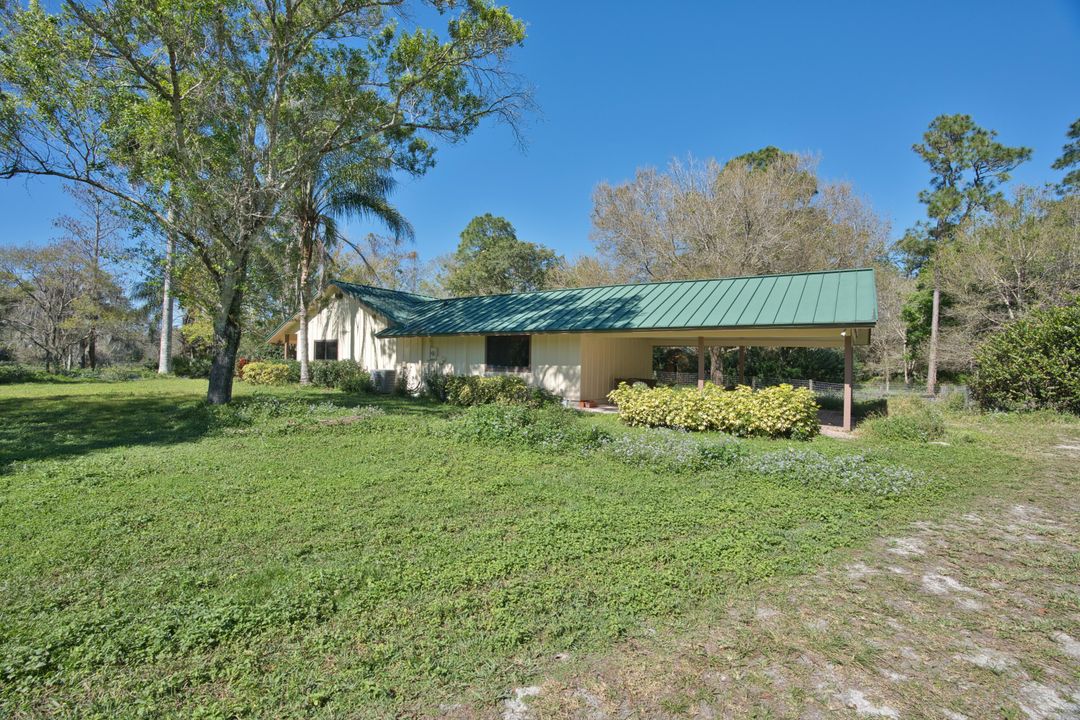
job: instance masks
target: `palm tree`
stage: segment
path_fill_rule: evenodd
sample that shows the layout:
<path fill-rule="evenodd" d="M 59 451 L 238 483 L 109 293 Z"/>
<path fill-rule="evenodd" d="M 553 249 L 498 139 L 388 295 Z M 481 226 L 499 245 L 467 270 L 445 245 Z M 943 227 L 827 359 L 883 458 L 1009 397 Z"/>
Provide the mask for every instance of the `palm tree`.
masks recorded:
<path fill-rule="evenodd" d="M 377 163 L 369 159 L 364 162 L 328 162 L 321 165 L 302 186 L 287 211 L 294 238 L 294 285 L 299 307 L 299 327 L 297 341 L 297 358 L 300 363 L 300 383 L 307 384 L 311 381 L 308 348 L 308 311 L 312 297 L 325 288 L 327 271 L 332 261 L 333 252 L 342 242 L 354 249 L 369 268 L 374 269 L 361 249 L 349 241 L 339 230 L 337 220 L 341 218 L 360 217 L 379 220 L 398 238 L 412 238 L 414 234 L 411 224 L 387 199 L 396 184 L 386 163 Z M 315 268 L 322 269 L 317 279 L 312 278 Z"/>

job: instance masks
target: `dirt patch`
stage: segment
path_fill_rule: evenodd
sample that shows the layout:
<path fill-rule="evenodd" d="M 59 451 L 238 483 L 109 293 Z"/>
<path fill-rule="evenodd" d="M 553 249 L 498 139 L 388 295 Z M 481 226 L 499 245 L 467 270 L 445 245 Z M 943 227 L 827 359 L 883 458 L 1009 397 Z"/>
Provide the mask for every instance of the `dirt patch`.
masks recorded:
<path fill-rule="evenodd" d="M 1072 720 L 1080 717 L 1080 548 L 1080 480 L 1070 459 L 1048 465 L 1045 473 L 949 518 L 913 524 L 903 536 L 885 538 L 812 575 L 782 580 L 757 588 L 709 616 L 687 621 L 681 633 L 666 629 L 634 639 L 607 656 L 585 660 L 548 679 L 528 709 L 532 718 L 651 718 L 830 717 L 975 719 L 995 717 Z"/>

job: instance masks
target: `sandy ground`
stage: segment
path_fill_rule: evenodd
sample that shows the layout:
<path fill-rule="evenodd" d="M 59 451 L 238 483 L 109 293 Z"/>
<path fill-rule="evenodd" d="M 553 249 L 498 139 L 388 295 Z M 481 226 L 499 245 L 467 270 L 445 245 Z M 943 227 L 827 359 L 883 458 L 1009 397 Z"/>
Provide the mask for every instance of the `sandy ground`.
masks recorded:
<path fill-rule="evenodd" d="M 959 516 L 913 525 L 900 535 L 884 538 L 815 574 L 774 582 L 738 597 L 715 615 L 695 619 L 678 632 L 663 631 L 626 643 L 612 654 L 567 662 L 565 672 L 513 690 L 493 714 L 509 720 L 556 718 L 888 718 L 1022 718 L 1037 720 L 1080 718 L 1080 437 L 1059 437 L 1041 447 L 1046 469 L 1030 480 L 979 501 Z"/>

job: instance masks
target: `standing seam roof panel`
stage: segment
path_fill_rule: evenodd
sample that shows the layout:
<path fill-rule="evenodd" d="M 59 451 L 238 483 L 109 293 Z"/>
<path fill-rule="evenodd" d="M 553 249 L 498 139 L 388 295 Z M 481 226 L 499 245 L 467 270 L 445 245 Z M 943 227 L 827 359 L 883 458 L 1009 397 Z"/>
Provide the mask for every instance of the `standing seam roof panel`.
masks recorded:
<path fill-rule="evenodd" d="M 773 325 L 787 325 L 794 324 L 795 313 L 800 305 L 807 281 L 806 276 L 797 276 L 792 278 L 772 320 Z"/>
<path fill-rule="evenodd" d="M 683 326 L 682 314 L 690 305 L 698 295 L 706 286 L 705 280 L 685 283 L 681 294 L 669 311 L 661 315 L 657 320 L 657 324 L 662 327 L 669 327 L 671 328 Z"/>
<path fill-rule="evenodd" d="M 743 311 L 740 315 L 736 324 L 758 324 L 758 315 L 761 309 L 764 305 L 776 281 L 776 278 L 767 278 L 762 282 L 757 284 Z"/>
<path fill-rule="evenodd" d="M 777 277 L 770 292 L 757 316 L 756 321 L 757 325 L 773 325 L 779 309 L 792 283 L 792 277 Z"/>
<path fill-rule="evenodd" d="M 835 275 L 831 275 L 822 277 L 822 283 L 813 317 L 813 322 L 820 323 L 831 323 L 835 321 L 836 294 L 838 289 L 839 281 Z"/>
<path fill-rule="evenodd" d="M 710 317 L 714 308 L 722 301 L 724 297 L 730 290 L 730 283 L 716 283 L 714 288 L 710 289 L 707 295 L 701 298 L 698 309 L 691 314 L 687 320 L 690 325 L 701 325 Z"/>
<path fill-rule="evenodd" d="M 643 311 L 635 320 L 634 326 L 635 328 L 655 326 L 651 319 L 658 316 L 665 311 L 666 304 L 678 295 L 681 283 L 669 283 L 665 287 L 657 288 L 660 291 L 649 293 L 654 298 Z"/>
<path fill-rule="evenodd" d="M 717 318 L 717 324 L 721 326 L 732 326 L 736 325 L 737 319 L 749 298 L 752 297 L 754 286 L 747 281 L 743 281 L 740 285 L 738 292 L 733 298 L 731 303 L 726 309 L 723 315 Z"/>
<path fill-rule="evenodd" d="M 439 300 L 381 289 L 351 286 L 348 291 L 395 321 L 379 335 L 384 337 L 511 332 L 516 333 L 691 328 L 748 327 L 870 324 L 876 321 L 876 290 L 872 269 L 628 285 Z"/>
<path fill-rule="evenodd" d="M 857 288 L 853 277 L 843 276 L 838 278 L 838 283 L 836 299 L 833 308 L 833 322 L 850 322 L 854 321 L 854 313 L 851 311 L 854 309 L 857 296 Z"/>

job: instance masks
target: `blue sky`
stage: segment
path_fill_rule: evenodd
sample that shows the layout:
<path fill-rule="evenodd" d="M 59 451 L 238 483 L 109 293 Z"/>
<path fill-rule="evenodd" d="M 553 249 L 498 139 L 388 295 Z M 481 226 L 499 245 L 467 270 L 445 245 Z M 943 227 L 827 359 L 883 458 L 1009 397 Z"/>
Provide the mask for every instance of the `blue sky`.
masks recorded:
<path fill-rule="evenodd" d="M 819 154 L 823 178 L 850 181 L 893 226 L 894 237 L 924 215 L 916 195 L 927 183 L 927 169 L 911 150 L 932 118 L 941 113 L 969 112 L 983 126 L 999 130 L 1001 142 L 1032 146 L 1034 158 L 1016 173 L 1016 180 L 1037 185 L 1061 177 L 1048 167 L 1060 153 L 1068 125 L 1080 115 L 1080 0 L 1029 0 L 1025 2 L 713 2 L 563 2 L 506 0 L 513 12 L 528 23 L 529 39 L 514 57 L 513 68 L 533 84 L 539 112 L 525 121 L 526 150 L 519 150 L 508 128 L 485 124 L 463 145 L 441 148 L 437 166 L 421 179 L 404 179 L 394 199 L 417 228 L 416 248 L 426 260 L 455 248 L 461 230 L 474 215 L 490 212 L 508 217 L 522 239 L 543 243 L 571 257 L 590 250 L 591 194 L 598 181 L 626 181 L 640 165 L 663 166 L 673 157 L 725 158 L 767 145 Z M 50 220 L 67 206 L 55 183 L 17 179 L 0 183 L 0 243 L 38 243 L 55 236 Z M 374 228 L 358 223 L 349 228 L 358 237 Z"/>

